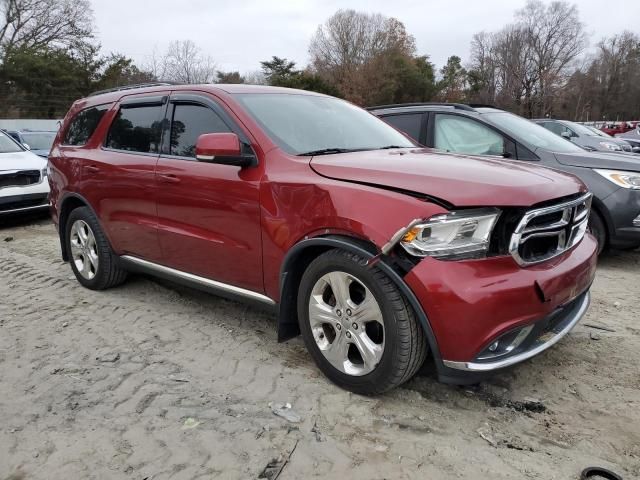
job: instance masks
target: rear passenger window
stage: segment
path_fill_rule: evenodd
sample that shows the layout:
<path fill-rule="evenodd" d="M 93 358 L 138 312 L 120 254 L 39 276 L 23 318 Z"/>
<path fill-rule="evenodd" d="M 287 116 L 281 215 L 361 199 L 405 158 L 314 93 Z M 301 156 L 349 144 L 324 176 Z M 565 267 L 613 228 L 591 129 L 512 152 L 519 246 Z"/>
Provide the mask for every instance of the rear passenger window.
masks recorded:
<path fill-rule="evenodd" d="M 382 117 L 385 121 L 397 129 L 405 133 L 418 142 L 420 138 L 421 125 L 423 114 L 404 114 L 402 115 L 397 115 Z"/>
<path fill-rule="evenodd" d="M 222 120 L 219 115 L 209 108 L 204 106 L 193 104 L 176 104 L 174 111 L 170 139 L 170 154 L 176 156 L 195 157 L 195 148 L 198 137 L 203 134 L 210 133 L 225 133 L 231 131 Z"/>
<path fill-rule="evenodd" d="M 140 106 L 122 107 L 118 113 L 110 128 L 107 138 L 106 147 L 114 149 L 146 153 L 158 153 L 160 149 L 161 128 L 163 111 L 164 107 L 161 105 L 154 105 L 152 106 Z"/>
<path fill-rule="evenodd" d="M 101 105 L 80 111 L 71 122 L 64 137 L 63 144 L 68 145 L 84 145 L 92 135 L 109 106 L 107 105 Z"/>

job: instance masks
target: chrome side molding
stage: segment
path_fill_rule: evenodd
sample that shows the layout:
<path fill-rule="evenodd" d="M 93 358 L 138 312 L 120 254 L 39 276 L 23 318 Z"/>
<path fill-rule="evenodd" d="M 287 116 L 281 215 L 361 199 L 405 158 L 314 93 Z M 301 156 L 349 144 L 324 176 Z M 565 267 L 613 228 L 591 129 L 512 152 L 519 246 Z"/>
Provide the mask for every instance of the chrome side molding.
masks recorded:
<path fill-rule="evenodd" d="M 277 304 L 274 300 L 262 294 L 256 292 L 220 282 L 186 272 L 178 270 L 135 257 L 127 255 L 119 257 L 123 260 L 138 266 L 149 272 L 179 279 L 195 284 L 231 294 L 243 297 L 271 305 Z"/>

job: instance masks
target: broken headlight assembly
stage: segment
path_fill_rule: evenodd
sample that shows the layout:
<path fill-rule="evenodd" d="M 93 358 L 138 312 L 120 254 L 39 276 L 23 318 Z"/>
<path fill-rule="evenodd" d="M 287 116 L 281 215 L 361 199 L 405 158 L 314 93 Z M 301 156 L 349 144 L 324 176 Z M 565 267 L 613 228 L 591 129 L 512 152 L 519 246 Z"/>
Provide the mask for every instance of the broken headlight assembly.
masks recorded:
<path fill-rule="evenodd" d="M 403 235 L 400 245 L 411 255 L 419 257 L 430 257 L 453 260 L 486 256 L 489 246 L 492 231 L 500 215 L 500 210 L 493 208 L 479 209 L 455 211 L 434 216 L 423 222 L 411 226 Z"/>

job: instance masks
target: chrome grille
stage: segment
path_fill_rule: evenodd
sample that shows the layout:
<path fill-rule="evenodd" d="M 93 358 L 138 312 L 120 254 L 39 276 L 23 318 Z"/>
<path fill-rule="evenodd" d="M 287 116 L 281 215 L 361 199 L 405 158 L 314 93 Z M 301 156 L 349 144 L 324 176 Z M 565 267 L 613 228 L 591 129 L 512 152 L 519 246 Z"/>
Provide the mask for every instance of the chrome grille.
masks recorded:
<path fill-rule="evenodd" d="M 533 210 L 526 213 L 518 224 L 511 238 L 509 252 L 520 266 L 525 266 L 535 264 L 556 257 L 579 243 L 585 235 L 592 201 L 592 194 L 588 193 L 577 199 Z"/>

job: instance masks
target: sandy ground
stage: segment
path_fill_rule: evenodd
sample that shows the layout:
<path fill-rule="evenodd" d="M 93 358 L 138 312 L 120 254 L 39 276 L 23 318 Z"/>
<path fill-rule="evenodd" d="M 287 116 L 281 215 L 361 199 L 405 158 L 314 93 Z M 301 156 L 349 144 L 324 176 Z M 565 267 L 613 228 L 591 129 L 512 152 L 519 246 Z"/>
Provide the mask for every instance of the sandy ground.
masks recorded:
<path fill-rule="evenodd" d="M 609 467 L 627 479 L 640 478 L 640 321 L 637 314 L 640 295 L 640 252 L 613 253 L 602 259 L 593 291 L 593 303 L 587 318 L 556 348 L 475 388 L 460 388 L 440 384 L 424 375 L 379 398 L 365 398 L 345 392 L 329 383 L 315 367 L 299 339 L 278 345 L 272 315 L 235 303 L 143 277 L 133 277 L 122 287 L 99 293 L 81 288 L 59 256 L 58 243 L 52 224 L 43 219 L 0 228 L 0 479 L 88 479 L 297 478 L 404 479 L 577 479 L 582 468 L 593 465 Z M 289 402 L 302 421 L 295 424 L 273 414 L 269 404 Z M 610 330 L 598 330 L 584 325 L 594 322 Z"/>

